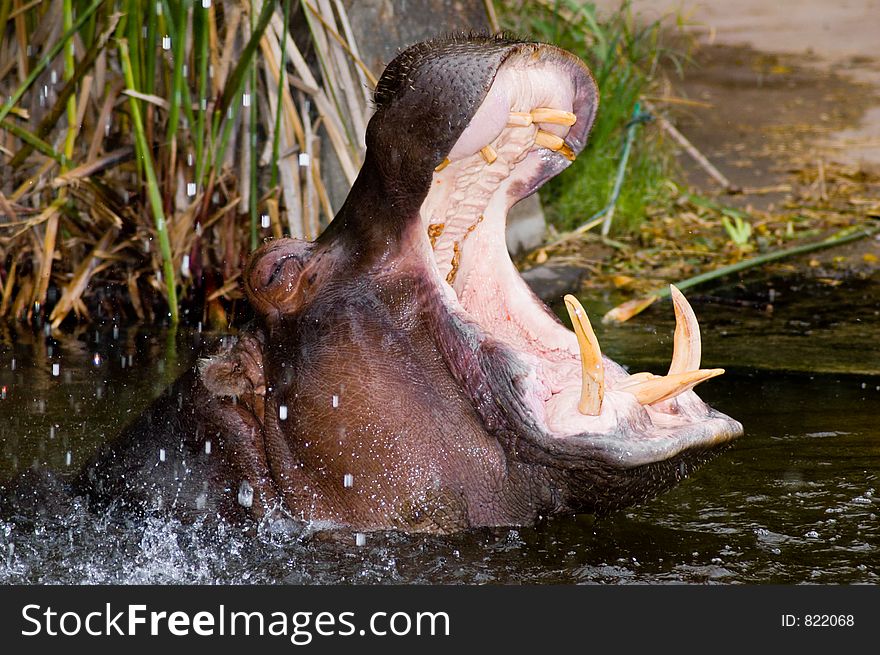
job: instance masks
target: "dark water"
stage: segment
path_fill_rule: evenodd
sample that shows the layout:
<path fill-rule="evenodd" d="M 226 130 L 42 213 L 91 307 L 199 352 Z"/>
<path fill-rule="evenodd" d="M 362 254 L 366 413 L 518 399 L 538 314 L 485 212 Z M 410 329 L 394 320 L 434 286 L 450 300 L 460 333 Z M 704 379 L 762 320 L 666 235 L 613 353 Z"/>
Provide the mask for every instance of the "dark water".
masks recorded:
<path fill-rule="evenodd" d="M 605 517 L 563 516 L 531 528 L 478 530 L 448 537 L 370 534 L 362 547 L 348 534 L 331 539 L 305 534 L 291 536 L 215 523 L 187 526 L 160 517 L 127 524 L 88 512 L 79 500 L 42 491 L 43 501 L 0 523 L 0 583 L 665 583 L 880 583 L 880 344 L 880 284 L 856 283 L 843 289 L 810 286 L 767 293 L 767 284 L 693 301 L 703 325 L 705 364 L 726 367 L 729 373 L 700 387 L 699 394 L 710 404 L 742 421 L 747 435 L 672 491 L 640 506 Z M 63 335 L 12 331 L 0 332 L 0 482 L 27 468 L 50 469 L 62 477 L 77 469 L 100 443 L 113 436 L 191 362 L 203 335 L 132 329 L 115 331 L 111 326 Z M 660 305 L 623 328 L 598 330 L 605 352 L 624 363 L 661 371 L 671 348 L 671 308 Z"/>

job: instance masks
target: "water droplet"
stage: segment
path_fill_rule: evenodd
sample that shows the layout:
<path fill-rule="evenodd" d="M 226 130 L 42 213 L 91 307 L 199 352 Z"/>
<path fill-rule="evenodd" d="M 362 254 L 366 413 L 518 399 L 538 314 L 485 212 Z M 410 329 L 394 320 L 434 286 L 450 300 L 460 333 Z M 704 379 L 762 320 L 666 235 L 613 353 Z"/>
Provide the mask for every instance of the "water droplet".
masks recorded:
<path fill-rule="evenodd" d="M 308 167 L 310 164 L 310 157 L 309 153 L 299 153 L 298 160 L 299 166 L 304 167 Z"/>
<path fill-rule="evenodd" d="M 212 446 L 210 440 L 206 440 L 205 444 L 204 449 L 206 455 L 210 455 L 211 453 Z"/>
<path fill-rule="evenodd" d="M 249 107 L 251 102 L 251 98 L 250 93 L 244 93 L 242 96 L 242 105 L 245 107 Z"/>
<path fill-rule="evenodd" d="M 201 320 L 197 324 L 197 333 L 201 333 L 203 329 L 203 325 Z"/>
<path fill-rule="evenodd" d="M 193 154 L 190 152 L 191 153 L 187 153 L 187 166 L 192 167 L 194 162 Z"/>
<path fill-rule="evenodd" d="M 334 394 L 331 399 L 331 405 L 334 409 L 339 407 L 339 396 Z"/>
<path fill-rule="evenodd" d="M 261 225 L 263 229 L 266 229 L 270 227 L 270 216 L 267 214 L 263 214 L 261 217 Z"/>
<path fill-rule="evenodd" d="M 50 440 L 54 440 L 55 436 L 55 434 L 56 426 L 52 425 L 54 426 L 50 426 L 50 430 L 49 437 Z"/>
<path fill-rule="evenodd" d="M 55 362 L 52 366 L 52 374 L 55 378 L 56 377 L 60 375 L 60 364 Z"/>
<path fill-rule="evenodd" d="M 197 187 L 195 182 L 189 182 L 187 185 L 187 195 L 193 198 L 196 194 Z"/>
<path fill-rule="evenodd" d="M 288 415 L 288 409 L 286 405 L 280 405 L 279 408 L 279 419 L 283 421 L 287 419 Z"/>
<path fill-rule="evenodd" d="M 201 0 L 201 4 L 204 9 L 207 9 L 211 7 L 211 0 Z"/>
<path fill-rule="evenodd" d="M 65 455 L 65 465 L 69 467 L 71 465 L 72 461 L 72 453 L 71 451 L 67 451 Z"/>
<path fill-rule="evenodd" d="M 363 533 L 355 533 L 355 542 L 356 546 L 361 547 L 366 544 L 366 535 Z"/>
<path fill-rule="evenodd" d="M 190 258 L 188 254 L 184 254 L 182 258 L 181 265 L 181 276 L 185 278 L 189 278 L 191 274 L 190 267 Z"/>
<path fill-rule="evenodd" d="M 166 452 L 164 448 L 159 449 L 159 461 L 161 462 L 165 462 L 166 460 Z"/>
<path fill-rule="evenodd" d="M 354 479 L 352 473 L 346 473 L 343 478 L 343 486 L 346 488 L 352 488 Z"/>
<path fill-rule="evenodd" d="M 169 35 L 165 35 L 162 39 L 162 46 L 163 50 L 168 50 L 170 49 L 172 44 L 171 42 L 171 38 Z"/>
<path fill-rule="evenodd" d="M 188 66 L 185 62 L 182 67 L 182 73 L 183 77 L 187 77 L 188 75 Z"/>
<path fill-rule="evenodd" d="M 246 508 L 252 507 L 253 503 L 254 490 L 247 480 L 243 480 L 240 485 L 238 492 L 238 503 L 242 506 Z"/>
<path fill-rule="evenodd" d="M 16 369 L 16 359 L 14 358 L 12 358 L 10 364 L 10 369 L 11 371 L 15 371 Z"/>
<path fill-rule="evenodd" d="M 118 339 L 119 335 L 119 329 L 117 325 L 114 325 L 112 331 L 112 337 L 114 340 Z"/>
<path fill-rule="evenodd" d="M 93 362 L 94 366 L 99 367 L 102 363 L 102 358 L 100 354 L 99 353 L 95 353 L 93 357 Z"/>
<path fill-rule="evenodd" d="M 57 84 L 57 73 L 53 68 L 50 72 L 50 83 L 53 85 Z"/>

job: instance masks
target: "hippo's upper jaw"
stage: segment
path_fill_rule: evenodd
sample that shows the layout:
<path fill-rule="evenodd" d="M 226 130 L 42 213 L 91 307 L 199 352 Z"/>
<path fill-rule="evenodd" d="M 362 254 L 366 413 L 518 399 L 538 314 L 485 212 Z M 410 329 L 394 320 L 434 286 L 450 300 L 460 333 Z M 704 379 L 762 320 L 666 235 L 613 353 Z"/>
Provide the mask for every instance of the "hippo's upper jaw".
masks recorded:
<path fill-rule="evenodd" d="M 276 492 L 295 515 L 344 523 L 355 527 L 448 530 L 474 525 L 529 523 L 542 514 L 571 510 L 602 511 L 640 501 L 675 483 L 720 444 L 741 435 L 741 424 L 703 404 L 690 388 L 723 370 L 700 370 L 700 335 L 696 319 L 684 296 L 673 290 L 677 320 L 673 359 L 668 376 L 630 375 L 602 354 L 582 307 L 571 295 L 565 298 L 576 331 L 568 330 L 530 291 L 511 262 L 503 237 L 509 208 L 571 163 L 583 148 L 598 105 L 597 88 L 586 66 L 572 55 L 550 45 L 472 38 L 435 41 L 409 48 L 387 68 L 376 92 L 377 109 L 368 129 L 366 162 L 344 207 L 315 245 L 287 239 L 270 243 L 254 255 L 245 277 L 249 297 L 265 318 L 265 392 L 258 402 L 272 497 Z"/>

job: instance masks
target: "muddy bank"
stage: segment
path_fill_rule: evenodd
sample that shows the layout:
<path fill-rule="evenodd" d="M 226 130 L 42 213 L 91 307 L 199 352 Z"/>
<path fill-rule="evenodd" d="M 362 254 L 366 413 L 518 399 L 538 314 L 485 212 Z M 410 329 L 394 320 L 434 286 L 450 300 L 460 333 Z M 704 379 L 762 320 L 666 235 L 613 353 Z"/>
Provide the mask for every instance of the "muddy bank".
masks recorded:
<path fill-rule="evenodd" d="M 795 55 L 765 53 L 746 46 L 700 46 L 694 54 L 694 63 L 682 78 L 672 80 L 673 101 L 659 106 L 696 147 L 734 184 L 743 189 L 745 193 L 728 195 L 724 202 L 742 207 L 771 208 L 784 199 L 797 181 L 793 176 L 801 169 L 835 161 L 842 148 L 830 149 L 834 137 L 842 131 L 855 129 L 862 118 L 880 99 L 875 88 L 832 71 L 805 66 L 803 58 Z M 717 183 L 691 158 L 681 152 L 679 159 L 687 183 L 711 193 L 719 191 Z"/>

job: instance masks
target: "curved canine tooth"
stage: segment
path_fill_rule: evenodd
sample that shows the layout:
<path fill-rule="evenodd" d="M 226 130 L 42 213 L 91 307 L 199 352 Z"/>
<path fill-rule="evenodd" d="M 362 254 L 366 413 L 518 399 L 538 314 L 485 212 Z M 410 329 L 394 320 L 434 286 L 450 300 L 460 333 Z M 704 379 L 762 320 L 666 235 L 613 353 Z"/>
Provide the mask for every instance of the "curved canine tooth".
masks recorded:
<path fill-rule="evenodd" d="M 560 137 L 552 133 L 544 131 L 539 129 L 535 136 L 535 144 L 539 146 L 547 148 L 554 151 L 558 151 L 562 149 L 565 144 L 564 140 Z"/>
<path fill-rule="evenodd" d="M 531 113 L 527 112 L 510 112 L 507 124 L 508 127 L 527 127 L 531 125 L 533 121 L 533 117 Z"/>
<path fill-rule="evenodd" d="M 562 155 L 566 157 L 568 160 L 573 162 L 577 158 L 574 152 L 567 144 L 563 144 L 559 151 Z"/>
<path fill-rule="evenodd" d="M 435 172 L 439 172 L 446 168 L 450 163 L 450 160 L 446 157 L 439 165 L 434 168 Z"/>
<path fill-rule="evenodd" d="M 635 396 L 639 403 L 643 405 L 648 405 L 672 398 L 692 388 L 699 383 L 724 373 L 724 369 L 703 369 L 664 376 L 659 376 L 618 388 Z"/>
<path fill-rule="evenodd" d="M 701 354 L 701 339 L 698 321 L 691 307 L 685 297 L 674 285 L 670 285 L 671 297 L 673 302 L 676 319 L 676 326 L 674 334 L 674 347 L 672 361 L 669 370 L 669 375 L 699 370 L 700 366 Z"/>
<path fill-rule="evenodd" d="M 581 304 L 573 295 L 565 295 L 564 301 L 572 323 L 578 342 L 582 367 L 582 382 L 581 395 L 578 405 L 578 409 L 582 414 L 595 416 L 600 414 L 604 393 L 604 368 L 599 345 L 586 313 Z"/>
<path fill-rule="evenodd" d="M 492 164 L 497 158 L 497 154 L 493 147 L 490 144 L 483 147 L 480 151 L 480 153 L 487 164 Z"/>
<path fill-rule="evenodd" d="M 537 107 L 531 111 L 533 121 L 537 123 L 547 123 L 571 126 L 575 124 L 577 119 L 576 115 L 570 112 L 548 107 Z"/>

